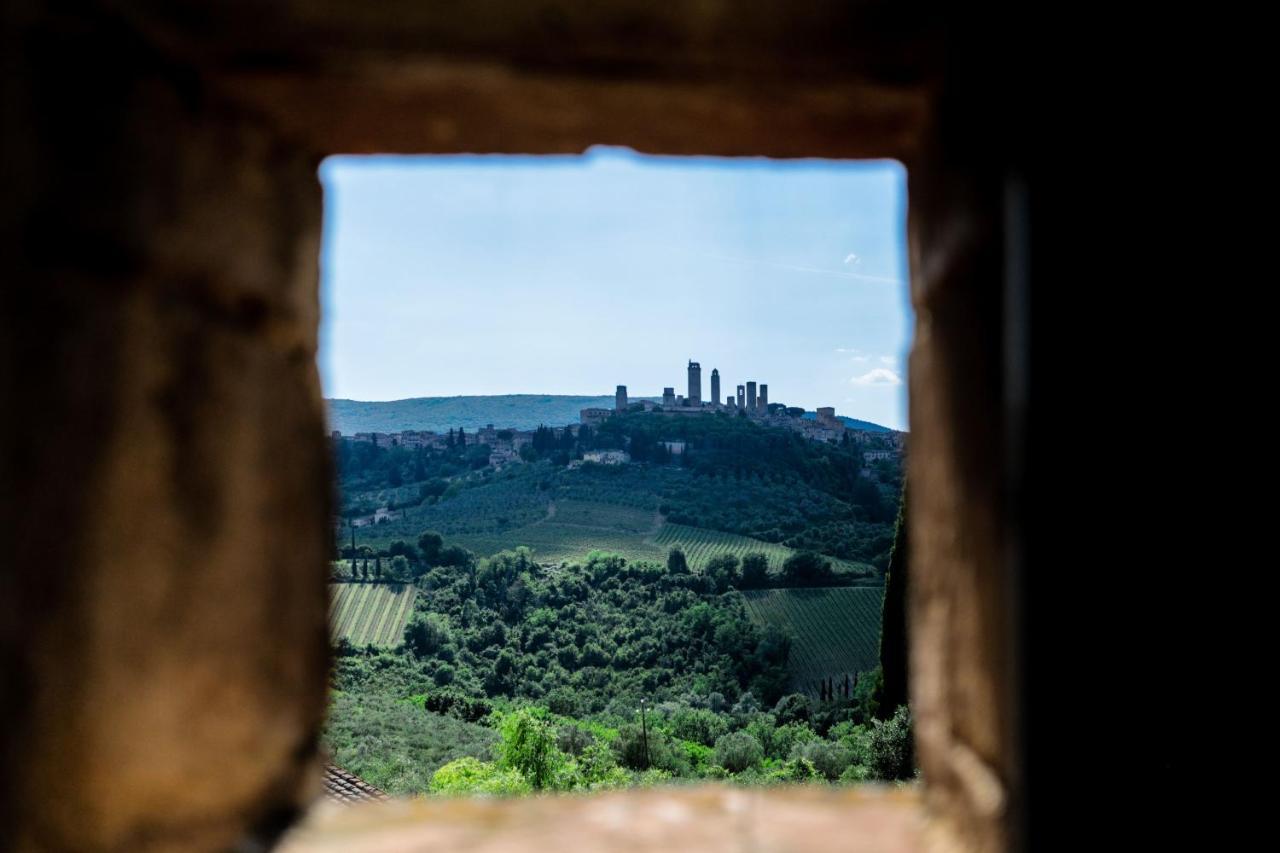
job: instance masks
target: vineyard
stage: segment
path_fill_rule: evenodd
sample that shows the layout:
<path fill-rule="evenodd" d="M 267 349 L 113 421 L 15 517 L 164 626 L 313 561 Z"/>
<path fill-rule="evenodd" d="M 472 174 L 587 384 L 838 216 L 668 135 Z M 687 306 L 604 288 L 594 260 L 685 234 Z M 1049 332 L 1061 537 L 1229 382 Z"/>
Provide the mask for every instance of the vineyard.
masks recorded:
<path fill-rule="evenodd" d="M 883 589 L 871 587 L 851 588 L 779 589 L 748 591 L 743 593 L 751 619 L 759 625 L 775 625 L 785 630 L 793 639 L 788 663 L 792 689 L 817 695 L 819 681 L 831 677 L 842 683 L 845 673 L 852 675 L 874 669 L 878 664 L 879 639 Z"/>
<path fill-rule="evenodd" d="M 406 584 L 337 583 L 331 584 L 330 617 L 331 634 L 335 641 L 345 638 L 353 644 L 361 646 L 369 644 L 395 647 L 401 642 L 405 625 L 411 613 L 415 591 L 414 586 Z"/>
<path fill-rule="evenodd" d="M 732 554 L 740 559 L 748 553 L 763 553 L 768 557 L 770 570 L 776 572 L 780 571 L 784 561 L 795 552 L 789 547 L 734 534 L 668 523 L 661 529 L 653 541 L 664 554 L 672 548 L 679 546 L 684 552 L 691 568 L 699 570 L 710 560 L 723 554 Z M 832 558 L 831 563 L 835 572 L 859 575 L 874 571 L 870 565 Z"/>

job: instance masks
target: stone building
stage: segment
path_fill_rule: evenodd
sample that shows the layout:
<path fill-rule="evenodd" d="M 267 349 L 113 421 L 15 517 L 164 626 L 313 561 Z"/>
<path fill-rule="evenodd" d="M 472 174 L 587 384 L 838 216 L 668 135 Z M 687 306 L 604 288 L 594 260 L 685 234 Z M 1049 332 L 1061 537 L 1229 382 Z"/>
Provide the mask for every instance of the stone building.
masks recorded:
<path fill-rule="evenodd" d="M 688 363 L 688 391 L 685 404 L 690 407 L 700 407 L 701 403 L 701 369 L 699 363 L 691 360 Z"/>
<path fill-rule="evenodd" d="M 676 399 L 674 389 L 673 387 L 666 387 L 663 391 L 662 405 L 665 407 L 672 407 L 676 405 Z"/>
<path fill-rule="evenodd" d="M 624 464 L 630 462 L 630 454 L 625 451 L 619 450 L 593 450 L 587 451 L 583 454 L 583 460 L 587 462 L 593 462 L 598 464 L 613 465 Z"/>
<path fill-rule="evenodd" d="M 618 385 L 616 389 L 615 398 L 615 411 L 618 413 L 626 413 L 628 406 L 628 401 L 627 386 L 623 385 Z"/>
<path fill-rule="evenodd" d="M 592 426 L 596 426 L 605 421 L 613 414 L 614 410 L 603 408 L 592 407 L 580 410 L 580 423 Z"/>
<path fill-rule="evenodd" d="M 711 404 L 714 408 L 718 408 L 721 404 L 720 389 L 720 377 L 718 369 L 713 368 L 710 379 L 710 400 Z"/>

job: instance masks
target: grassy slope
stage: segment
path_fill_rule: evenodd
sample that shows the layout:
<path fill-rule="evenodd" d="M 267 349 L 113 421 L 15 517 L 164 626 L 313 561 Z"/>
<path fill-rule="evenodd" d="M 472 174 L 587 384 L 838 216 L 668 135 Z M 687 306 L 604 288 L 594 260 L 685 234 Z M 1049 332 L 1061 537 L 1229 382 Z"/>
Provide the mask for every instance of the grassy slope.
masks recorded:
<path fill-rule="evenodd" d="M 433 772 L 445 763 L 468 755 L 489 761 L 497 735 L 492 729 L 425 712 L 420 704 L 387 693 L 370 690 L 357 693 L 337 692 L 333 694 L 324 739 L 331 752 L 333 762 L 393 795 L 406 795 L 427 791 Z"/>
<path fill-rule="evenodd" d="M 751 618 L 759 625 L 773 624 L 787 631 L 793 640 L 788 666 L 792 676 L 792 688 L 818 695 L 818 680 L 830 676 L 842 681 L 843 675 L 873 670 L 877 664 L 883 590 L 877 587 L 851 588 L 783 589 L 761 590 L 743 592 Z"/>

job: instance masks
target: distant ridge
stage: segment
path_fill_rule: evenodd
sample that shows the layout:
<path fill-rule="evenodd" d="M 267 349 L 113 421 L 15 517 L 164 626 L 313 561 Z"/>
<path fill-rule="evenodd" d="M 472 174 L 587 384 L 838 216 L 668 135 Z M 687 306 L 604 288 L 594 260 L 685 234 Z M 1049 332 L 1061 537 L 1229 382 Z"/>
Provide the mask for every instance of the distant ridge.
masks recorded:
<path fill-rule="evenodd" d="M 492 424 L 499 428 L 533 429 L 540 425 L 559 426 L 578 422 L 580 409 L 593 407 L 614 408 L 614 395 L 591 396 L 514 394 L 511 395 L 427 397 L 390 401 L 360 401 L 345 399 L 326 399 L 330 428 L 349 435 L 359 432 L 399 432 L 405 430 L 427 430 L 441 432 L 460 427 L 473 430 Z M 848 417 L 840 417 L 849 428 L 870 431 L 889 431 L 888 427 Z M 817 417 L 813 412 L 807 412 L 805 418 Z"/>
<path fill-rule="evenodd" d="M 533 429 L 540 425 L 559 426 L 578 422 L 580 409 L 591 407 L 614 407 L 615 396 L 587 396 L 516 394 L 485 396 L 428 397 L 376 402 L 335 399 L 327 400 L 330 428 L 348 435 L 358 432 L 397 432 L 405 430 L 428 430 L 441 432 L 460 427 L 472 430 L 491 424 L 500 428 Z"/>

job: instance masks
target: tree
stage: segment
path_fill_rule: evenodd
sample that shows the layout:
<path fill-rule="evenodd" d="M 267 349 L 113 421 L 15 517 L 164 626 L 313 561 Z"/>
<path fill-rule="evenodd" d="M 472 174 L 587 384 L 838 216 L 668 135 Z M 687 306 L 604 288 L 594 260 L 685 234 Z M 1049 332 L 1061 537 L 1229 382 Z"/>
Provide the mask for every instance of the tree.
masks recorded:
<path fill-rule="evenodd" d="M 408 580 L 411 574 L 411 568 L 408 560 L 403 554 L 399 554 L 391 558 L 389 575 L 395 580 L 401 581 Z"/>
<path fill-rule="evenodd" d="M 783 565 L 782 574 L 782 582 L 784 586 L 804 587 L 829 585 L 835 582 L 835 576 L 829 561 L 813 551 L 800 551 L 787 558 Z"/>
<path fill-rule="evenodd" d="M 741 565 L 741 574 L 740 589 L 759 589 L 767 587 L 769 583 L 768 560 L 767 556 L 761 553 L 752 553 L 744 556 Z"/>
<path fill-rule="evenodd" d="M 879 654 L 882 679 L 877 696 L 881 718 L 885 719 L 899 707 L 907 703 L 908 657 L 908 629 L 906 617 L 906 600 L 909 575 L 909 546 L 906 521 L 907 491 L 904 487 L 890 559 L 885 578 Z"/>
<path fill-rule="evenodd" d="M 402 540 L 395 540 L 389 546 L 387 552 L 387 556 L 393 559 L 397 556 L 403 556 L 408 560 L 417 560 L 417 552 L 412 545 Z"/>
<path fill-rule="evenodd" d="M 714 592 L 722 593 L 732 588 L 739 586 L 741 580 L 738 558 L 732 554 L 724 554 L 713 558 L 708 562 L 704 570 L 704 575 L 710 580 L 714 587 Z"/>
<path fill-rule="evenodd" d="M 451 634 L 447 618 L 437 613 L 417 613 L 410 620 L 404 630 L 404 644 L 419 657 L 428 657 L 436 654 L 451 642 Z"/>
<path fill-rule="evenodd" d="M 418 539 L 418 549 L 425 565 L 437 565 L 441 550 L 443 546 L 443 538 L 439 533 L 428 531 L 421 534 Z"/>
<path fill-rule="evenodd" d="M 551 786 L 556 771 L 566 759 L 556 746 L 556 729 L 546 717 L 546 712 L 537 708 L 522 708 L 503 717 L 499 725 L 501 739 L 496 749 L 499 757 L 498 767 L 517 770 L 538 791 Z"/>
<path fill-rule="evenodd" d="M 889 721 L 874 720 L 870 736 L 870 755 L 871 769 L 877 778 L 889 780 L 910 779 L 915 773 L 914 745 L 911 714 L 906 705 L 898 707 Z"/>
<path fill-rule="evenodd" d="M 673 548 L 669 552 L 667 562 L 668 574 L 689 574 L 689 569 L 685 555 L 681 548 L 678 546 Z"/>
<path fill-rule="evenodd" d="M 759 764 L 763 758 L 763 750 L 758 739 L 745 731 L 738 731 L 723 736 L 717 739 L 714 749 L 714 762 L 731 773 L 740 773 Z"/>

